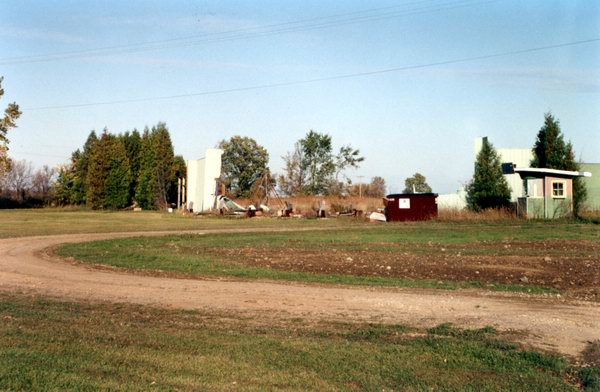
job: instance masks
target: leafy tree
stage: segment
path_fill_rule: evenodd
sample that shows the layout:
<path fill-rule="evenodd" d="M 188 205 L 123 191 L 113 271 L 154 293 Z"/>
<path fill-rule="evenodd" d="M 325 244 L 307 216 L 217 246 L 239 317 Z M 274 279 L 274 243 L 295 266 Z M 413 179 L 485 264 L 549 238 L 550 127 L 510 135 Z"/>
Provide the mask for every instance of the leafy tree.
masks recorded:
<path fill-rule="evenodd" d="M 349 187 L 348 191 L 349 195 L 353 196 L 376 197 L 381 197 L 385 196 L 386 192 L 386 186 L 385 181 L 382 177 L 376 176 L 372 178 L 370 183 L 354 183 Z"/>
<path fill-rule="evenodd" d="M 346 177 L 342 181 L 340 177 L 347 168 L 358 168 L 360 162 L 365 161 L 358 149 L 354 149 L 349 145 L 341 147 L 338 154 L 334 156 L 331 136 L 310 130 L 305 137 L 297 142 L 294 147 L 294 151 L 289 153 L 283 158 L 286 164 L 285 173 L 277 178 L 281 192 L 288 195 L 304 194 L 311 195 L 334 194 L 342 194 L 352 182 Z"/>
<path fill-rule="evenodd" d="M 572 144 L 564 142 L 564 138 L 560 126 L 560 122 L 550 113 L 544 114 L 544 124 L 537 134 L 536 140 L 533 149 L 533 158 L 531 162 L 531 167 L 576 171 L 580 170 L 580 166 L 576 160 Z M 579 176 L 573 179 L 573 205 L 575 215 L 578 215 L 587 197 L 587 190 L 583 181 Z"/>
<path fill-rule="evenodd" d="M 405 187 L 403 192 L 411 194 L 416 192 L 417 193 L 428 193 L 432 192 L 432 188 L 428 185 L 426 181 L 426 177 L 421 174 L 417 172 L 411 177 L 405 178 Z"/>
<path fill-rule="evenodd" d="M 90 152 L 87 182 L 87 191 L 86 198 L 88 206 L 94 209 L 115 209 L 125 207 L 128 203 L 129 199 L 130 173 L 129 163 L 126 151 L 122 141 L 105 131 L 98 142 L 94 144 Z"/>
<path fill-rule="evenodd" d="M 301 194 L 304 192 L 305 180 L 305 174 L 302 168 L 303 154 L 303 149 L 299 142 L 296 142 L 294 146 L 294 151 L 288 152 L 286 156 L 282 157 L 285 163 L 285 172 L 283 175 L 279 175 L 277 179 L 277 183 L 280 190 L 283 194 L 290 196 Z"/>
<path fill-rule="evenodd" d="M 479 211 L 485 209 L 507 207 L 510 203 L 510 189 L 506 180 L 503 175 L 500 158 L 493 146 L 485 137 L 481 149 L 476 158 L 474 175 L 471 181 L 467 186 L 467 204 L 469 208 L 475 211 Z"/>
<path fill-rule="evenodd" d="M 6 170 L 10 168 L 10 161 L 8 157 L 8 146 L 9 140 L 7 136 L 9 130 L 17 127 L 16 120 L 20 117 L 22 113 L 19 109 L 19 107 L 15 102 L 9 103 L 4 112 L 4 116 L 0 118 L 0 178 Z M 0 100 L 4 95 L 4 90 L 2 86 L 3 77 L 0 77 Z"/>
<path fill-rule="evenodd" d="M 249 197 L 253 185 L 267 169 L 269 158 L 267 150 L 261 146 L 252 138 L 239 136 L 234 136 L 229 141 L 223 140 L 217 146 L 224 151 L 222 158 L 222 178 L 227 191 L 236 197 Z"/>
<path fill-rule="evenodd" d="M 366 159 L 360 155 L 360 151 L 358 149 L 354 149 L 349 145 L 341 147 L 338 154 L 335 158 L 336 177 L 336 181 L 339 181 L 339 177 L 343 172 L 345 170 L 349 168 L 358 168 L 360 163 Z"/>
<path fill-rule="evenodd" d="M 349 145 L 341 147 L 338 154 L 334 157 L 335 171 L 335 179 L 331 182 L 327 193 L 334 195 L 342 195 L 346 193 L 348 187 L 353 182 L 347 177 L 344 178 L 345 182 L 340 180 L 340 176 L 347 168 L 358 168 L 360 162 L 364 161 L 364 157 L 360 156 L 360 152 L 358 149 L 354 149 Z"/>
<path fill-rule="evenodd" d="M 306 174 L 305 188 L 304 193 L 311 195 L 319 195 L 327 193 L 328 188 L 336 169 L 334 158 L 332 154 L 332 139 L 330 135 L 317 133 L 311 129 L 306 136 L 299 141 L 302 148 L 303 156 L 300 166 L 301 170 Z"/>
<path fill-rule="evenodd" d="M 26 199 L 29 192 L 31 190 L 33 177 L 33 171 L 31 163 L 24 160 L 12 162 L 9 170 L 5 173 L 5 177 L 4 181 L 5 185 L 12 194 L 12 198 L 18 202 L 22 202 Z"/>
<path fill-rule="evenodd" d="M 56 177 L 56 171 L 45 164 L 43 167 L 35 171 L 33 175 L 32 182 L 32 190 L 36 196 L 45 202 L 49 202 L 52 198 L 51 195 Z"/>
<path fill-rule="evenodd" d="M 371 179 L 370 185 L 369 183 L 364 196 L 371 197 L 381 197 L 385 196 L 386 192 L 386 184 L 384 178 L 376 176 Z"/>

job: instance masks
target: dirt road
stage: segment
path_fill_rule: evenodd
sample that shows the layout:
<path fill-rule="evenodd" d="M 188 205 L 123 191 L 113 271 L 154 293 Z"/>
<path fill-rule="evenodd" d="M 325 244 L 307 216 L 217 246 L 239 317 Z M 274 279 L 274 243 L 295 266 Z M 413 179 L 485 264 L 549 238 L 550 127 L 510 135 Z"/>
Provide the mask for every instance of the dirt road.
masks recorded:
<path fill-rule="evenodd" d="M 258 281 L 198 280 L 141 276 L 120 272 L 100 270 L 85 266 L 67 263 L 44 255 L 44 248 L 63 243 L 122 237 L 158 235 L 167 233 L 137 233 L 66 235 L 0 239 L 0 290 L 31 292 L 65 299 L 122 302 L 192 309 L 210 309 L 253 313 L 275 317 L 301 317 L 307 319 L 354 320 L 397 323 L 415 326 L 433 326 L 447 321 L 463 327 L 480 327 L 491 325 L 501 330 L 528 331 L 525 341 L 538 347 L 576 356 L 583 350 L 587 342 L 600 339 L 600 304 L 563 299 L 469 290 L 461 291 L 365 288 L 295 284 Z"/>

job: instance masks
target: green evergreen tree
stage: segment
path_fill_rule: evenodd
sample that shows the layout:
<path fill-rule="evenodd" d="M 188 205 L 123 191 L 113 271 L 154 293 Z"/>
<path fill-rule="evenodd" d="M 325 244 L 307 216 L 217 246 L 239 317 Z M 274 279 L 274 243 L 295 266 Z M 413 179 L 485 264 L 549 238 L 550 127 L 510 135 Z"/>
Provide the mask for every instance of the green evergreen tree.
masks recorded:
<path fill-rule="evenodd" d="M 549 112 L 544 115 L 544 124 L 538 132 L 533 149 L 533 158 L 531 162 L 532 167 L 555 169 L 561 170 L 580 171 L 580 166 L 576 160 L 571 142 L 565 143 L 564 139 L 560 126 L 560 122 Z M 587 197 L 587 190 L 582 178 L 578 177 L 573 179 L 573 204 L 574 214 L 578 216 Z"/>
<path fill-rule="evenodd" d="M 136 189 L 135 200 L 139 206 L 145 209 L 165 208 L 170 201 L 175 201 L 169 199 L 169 195 L 173 193 L 172 189 L 176 186 L 176 177 L 174 159 L 173 147 L 167 126 L 163 123 L 159 123 L 150 130 L 146 128 L 143 133 L 141 143 L 140 166 Z"/>
<path fill-rule="evenodd" d="M 173 169 L 174 171 L 174 175 L 173 182 L 169 188 L 169 194 L 168 198 L 170 202 L 175 202 L 177 199 L 177 189 L 178 179 L 186 179 L 186 175 L 187 171 L 186 163 L 184 159 L 181 155 L 176 155 L 174 158 L 174 165 Z"/>
<path fill-rule="evenodd" d="M 474 175 L 467 187 L 467 204 L 470 209 L 476 211 L 480 211 L 484 209 L 506 207 L 510 205 L 510 190 L 507 182 L 503 175 L 499 156 L 490 142 L 484 137 L 482 147 L 476 158 Z"/>
<path fill-rule="evenodd" d="M 122 142 L 115 138 L 111 138 L 109 146 L 109 170 L 106 177 L 105 184 L 105 198 L 103 208 L 116 209 L 126 207 L 130 202 L 130 189 L 131 177 L 130 164 L 128 159 L 126 150 Z"/>
<path fill-rule="evenodd" d="M 153 191 L 155 183 L 154 169 L 156 165 L 156 154 L 152 136 L 151 138 L 150 130 L 146 127 L 142 135 L 141 145 L 142 145 L 140 157 L 140 167 L 137 182 L 135 200 L 139 206 L 145 209 L 150 209 L 154 208 L 154 195 Z"/>
<path fill-rule="evenodd" d="M 54 200 L 60 205 L 66 205 L 75 204 L 74 197 L 74 192 L 73 190 L 76 174 L 73 163 L 70 163 L 59 168 L 56 182 L 53 188 Z"/>
<path fill-rule="evenodd" d="M 71 204 L 86 204 L 87 190 L 87 180 L 90 153 L 94 146 L 98 141 L 96 133 L 93 129 L 88 136 L 82 150 L 83 151 L 77 150 L 73 153 L 71 158 L 75 173 L 73 180 L 71 200 Z"/>
<path fill-rule="evenodd" d="M 217 147 L 223 150 L 222 161 L 222 174 L 223 182 L 228 192 L 235 197 L 249 197 L 254 183 L 260 178 L 267 168 L 269 157 L 267 150 L 250 137 L 234 136 L 228 140 L 222 140 Z"/>
<path fill-rule="evenodd" d="M 119 139 L 111 135 L 105 130 L 101 137 L 93 146 L 90 151 L 88 167 L 87 180 L 86 204 L 93 209 L 115 209 L 125 207 L 128 203 L 129 197 L 130 175 L 129 163 L 124 145 Z"/>
<path fill-rule="evenodd" d="M 141 159 L 142 139 L 140 133 L 135 129 L 131 132 L 126 132 L 119 136 L 125 148 L 130 165 L 131 177 L 129 192 L 129 200 L 130 204 L 134 200 L 141 164 Z"/>
<path fill-rule="evenodd" d="M 168 129 L 165 123 L 159 122 L 152 130 L 151 136 L 154 140 L 153 145 L 155 149 L 156 164 L 154 174 L 156 179 L 154 183 L 154 203 L 156 207 L 162 208 L 166 208 L 170 201 L 168 198 L 170 191 L 176 182 L 174 162 L 174 150 Z"/>

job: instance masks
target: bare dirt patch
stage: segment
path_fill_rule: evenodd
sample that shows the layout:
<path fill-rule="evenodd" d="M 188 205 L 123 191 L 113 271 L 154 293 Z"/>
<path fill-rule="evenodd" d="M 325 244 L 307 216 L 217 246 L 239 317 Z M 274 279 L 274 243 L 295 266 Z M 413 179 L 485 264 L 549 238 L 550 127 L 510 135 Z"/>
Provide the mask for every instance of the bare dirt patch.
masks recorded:
<path fill-rule="evenodd" d="M 488 285 L 499 284 L 514 284 L 542 286 L 566 291 L 582 299 L 600 300 L 600 244 L 591 241 L 559 240 L 545 240 L 541 241 L 481 242 L 466 244 L 377 244 L 365 244 L 359 249 L 353 249 L 351 244 L 339 243 L 320 248 L 266 246 L 233 248 L 206 248 L 204 252 L 216 257 L 223 263 L 231 263 L 289 271 L 364 276 L 373 276 L 450 281 L 478 281 Z"/>

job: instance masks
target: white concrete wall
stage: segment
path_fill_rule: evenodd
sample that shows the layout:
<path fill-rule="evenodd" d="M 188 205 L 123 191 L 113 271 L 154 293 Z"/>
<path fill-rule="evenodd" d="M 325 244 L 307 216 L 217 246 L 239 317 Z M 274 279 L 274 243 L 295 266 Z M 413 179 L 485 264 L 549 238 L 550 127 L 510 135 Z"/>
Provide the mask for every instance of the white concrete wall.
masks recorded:
<path fill-rule="evenodd" d="M 466 191 L 464 187 L 461 187 L 457 192 L 449 194 L 442 194 L 438 195 L 437 202 L 439 210 L 458 209 L 462 209 L 466 208 L 467 204 L 466 199 Z"/>
<path fill-rule="evenodd" d="M 207 149 L 204 158 L 197 160 L 187 160 L 187 202 L 188 208 L 192 208 L 196 212 L 202 212 L 209 211 L 214 207 L 216 195 L 216 179 L 220 177 L 221 173 L 221 157 L 224 151 L 220 149 Z"/>

